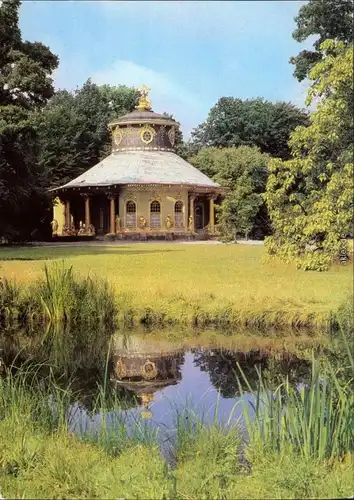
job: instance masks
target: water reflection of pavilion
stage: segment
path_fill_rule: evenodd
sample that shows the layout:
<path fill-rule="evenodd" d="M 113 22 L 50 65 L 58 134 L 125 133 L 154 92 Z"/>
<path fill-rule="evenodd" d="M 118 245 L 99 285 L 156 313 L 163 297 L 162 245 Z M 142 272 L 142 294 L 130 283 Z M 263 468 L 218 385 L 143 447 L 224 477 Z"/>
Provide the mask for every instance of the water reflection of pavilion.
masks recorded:
<path fill-rule="evenodd" d="M 113 348 L 113 380 L 121 387 L 136 394 L 140 399 L 143 406 L 146 407 L 153 401 L 155 393 L 165 387 L 176 384 L 181 378 L 181 366 L 184 361 L 184 349 L 162 340 L 156 340 L 150 337 L 148 341 L 142 337 L 132 335 L 127 337 L 122 336 L 116 339 Z"/>

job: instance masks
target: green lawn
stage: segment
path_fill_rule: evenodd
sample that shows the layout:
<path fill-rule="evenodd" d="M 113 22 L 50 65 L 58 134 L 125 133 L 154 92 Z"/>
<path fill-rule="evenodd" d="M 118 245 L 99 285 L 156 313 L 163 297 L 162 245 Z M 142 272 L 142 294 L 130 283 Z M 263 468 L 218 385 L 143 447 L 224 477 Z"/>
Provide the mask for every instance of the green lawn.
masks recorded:
<path fill-rule="evenodd" d="M 46 259 L 65 259 L 78 273 L 99 275 L 108 279 L 116 291 L 119 310 L 123 313 L 130 311 L 138 320 L 150 314 L 160 318 L 188 323 L 199 318 L 200 325 L 206 318 L 226 318 L 233 324 L 288 326 L 320 326 L 324 324 L 330 312 L 336 310 L 352 291 L 353 270 L 352 265 L 336 265 L 328 272 L 304 272 L 278 261 L 265 261 L 264 247 L 240 245 L 129 244 L 113 246 L 38 247 L 0 248 L 0 275 L 15 279 L 19 282 L 29 282 L 41 274 Z"/>

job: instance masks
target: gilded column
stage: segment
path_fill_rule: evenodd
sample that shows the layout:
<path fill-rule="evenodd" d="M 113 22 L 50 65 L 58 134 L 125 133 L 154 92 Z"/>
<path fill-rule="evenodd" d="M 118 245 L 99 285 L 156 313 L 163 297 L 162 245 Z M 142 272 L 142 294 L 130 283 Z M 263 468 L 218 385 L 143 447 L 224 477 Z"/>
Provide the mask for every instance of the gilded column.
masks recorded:
<path fill-rule="evenodd" d="M 189 231 L 193 232 L 194 234 L 195 230 L 195 210 L 194 208 L 195 196 L 190 196 L 190 214 L 188 223 L 188 227 Z"/>
<path fill-rule="evenodd" d="M 110 233 L 115 233 L 115 197 L 113 196 L 109 196 L 110 202 Z"/>
<path fill-rule="evenodd" d="M 215 231 L 215 218 L 214 205 L 214 201 L 215 197 L 214 196 L 210 196 L 209 201 L 209 208 L 210 210 L 209 215 L 209 219 L 210 231 L 213 235 Z"/>
<path fill-rule="evenodd" d="M 90 198 L 87 194 L 85 197 L 85 224 L 86 230 L 91 225 L 90 210 Z"/>

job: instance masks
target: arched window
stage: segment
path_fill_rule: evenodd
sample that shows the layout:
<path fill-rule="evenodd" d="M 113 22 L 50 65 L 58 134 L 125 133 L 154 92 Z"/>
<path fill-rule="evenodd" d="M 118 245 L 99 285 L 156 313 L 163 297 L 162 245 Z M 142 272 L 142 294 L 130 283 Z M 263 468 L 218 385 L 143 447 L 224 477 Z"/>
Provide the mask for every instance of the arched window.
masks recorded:
<path fill-rule="evenodd" d="M 159 202 L 157 201 L 152 201 L 150 205 L 150 227 L 153 229 L 157 229 L 161 227 L 161 207 Z"/>
<path fill-rule="evenodd" d="M 182 201 L 178 201 L 175 203 L 174 210 L 174 217 L 175 219 L 174 224 L 176 228 L 182 228 L 183 226 L 183 203 Z"/>
<path fill-rule="evenodd" d="M 129 200 L 126 204 L 126 227 L 129 228 L 136 228 L 136 206 L 135 202 Z"/>

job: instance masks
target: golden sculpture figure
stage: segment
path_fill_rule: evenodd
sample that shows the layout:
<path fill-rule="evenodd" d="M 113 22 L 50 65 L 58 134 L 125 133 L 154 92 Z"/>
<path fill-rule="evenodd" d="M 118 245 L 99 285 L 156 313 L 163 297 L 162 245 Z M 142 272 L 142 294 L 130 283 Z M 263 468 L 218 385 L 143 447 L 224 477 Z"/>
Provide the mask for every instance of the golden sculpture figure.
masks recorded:
<path fill-rule="evenodd" d="M 189 218 L 188 225 L 188 229 L 189 231 L 193 231 L 193 218 L 191 215 Z"/>
<path fill-rule="evenodd" d="M 170 229 L 173 225 L 171 216 L 169 215 L 168 215 L 165 221 L 166 229 Z"/>
<path fill-rule="evenodd" d="M 80 221 L 79 226 L 78 236 L 79 235 L 84 235 L 85 233 L 85 223 L 84 225 L 82 221 Z"/>
<path fill-rule="evenodd" d="M 137 107 L 135 108 L 141 111 L 147 110 L 151 110 L 151 103 L 149 99 L 148 98 L 148 91 L 151 89 L 145 85 L 142 85 L 142 87 L 138 89 L 140 93 L 140 96 Z"/>
<path fill-rule="evenodd" d="M 139 226 L 141 229 L 145 229 L 147 224 L 147 222 L 144 216 L 140 216 L 139 219 Z"/>
<path fill-rule="evenodd" d="M 116 233 L 119 233 L 121 226 L 120 221 L 120 217 L 117 215 L 115 218 L 115 227 Z"/>
<path fill-rule="evenodd" d="M 95 227 L 91 224 L 90 224 L 87 229 L 86 234 L 90 236 L 94 236 L 96 232 L 95 231 Z"/>
<path fill-rule="evenodd" d="M 52 234 L 54 235 L 57 235 L 57 233 L 59 225 L 56 219 L 53 219 L 51 223 L 52 230 Z"/>

